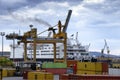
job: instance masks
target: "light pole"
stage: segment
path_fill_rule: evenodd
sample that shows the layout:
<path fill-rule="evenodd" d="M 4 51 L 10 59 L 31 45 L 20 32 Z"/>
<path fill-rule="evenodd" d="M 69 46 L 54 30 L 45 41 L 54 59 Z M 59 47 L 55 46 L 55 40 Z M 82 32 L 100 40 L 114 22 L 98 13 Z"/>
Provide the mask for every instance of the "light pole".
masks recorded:
<path fill-rule="evenodd" d="M 34 49 L 32 47 L 34 47 L 31 45 L 30 47 L 31 47 L 30 49 L 31 49 L 31 60 L 32 60 L 32 50 Z M 28 26 L 30 27 L 31 30 L 32 31 L 32 27 L 33 27 L 33 25 Z M 32 42 L 32 36 L 31 36 L 31 42 Z M 32 32 L 30 33 L 32 35 Z M 32 43 L 31 43 L 32 44 Z"/>
<path fill-rule="evenodd" d="M 5 32 L 0 32 L 0 34 L 2 37 L 2 55 L 3 57 L 3 53 L 4 43 L 3 45 L 4 42 L 3 37 L 5 34 Z"/>
<path fill-rule="evenodd" d="M 12 46 L 13 50 L 13 60 L 14 62 L 15 54 L 15 50 L 16 46 L 15 45 L 15 36 L 17 35 L 14 31 L 13 34 L 13 48 Z"/>

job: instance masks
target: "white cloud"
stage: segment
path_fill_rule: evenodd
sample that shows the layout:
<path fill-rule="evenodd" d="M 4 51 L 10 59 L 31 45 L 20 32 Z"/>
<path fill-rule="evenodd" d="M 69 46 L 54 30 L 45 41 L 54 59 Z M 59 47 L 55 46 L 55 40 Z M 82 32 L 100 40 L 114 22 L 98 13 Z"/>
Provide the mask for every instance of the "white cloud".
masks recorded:
<path fill-rule="evenodd" d="M 8 20 L 12 20 L 11 16 L 7 15 L 0 15 L 0 19 L 2 19 L 0 21 Z"/>
<path fill-rule="evenodd" d="M 102 3 L 106 0 L 85 0 L 82 2 L 90 4 L 95 4 Z"/>
<path fill-rule="evenodd" d="M 42 5 L 46 6 L 47 4 L 47 6 L 53 8 L 60 7 L 67 8 L 65 7 L 70 7 L 70 6 L 68 2 L 56 2 L 50 1 L 52 2 L 47 1 L 49 2 L 44 2 Z"/>
<path fill-rule="evenodd" d="M 26 3 L 26 0 L 1 0 L 1 4 L 2 3 L 10 5 L 13 5 L 19 3 Z"/>

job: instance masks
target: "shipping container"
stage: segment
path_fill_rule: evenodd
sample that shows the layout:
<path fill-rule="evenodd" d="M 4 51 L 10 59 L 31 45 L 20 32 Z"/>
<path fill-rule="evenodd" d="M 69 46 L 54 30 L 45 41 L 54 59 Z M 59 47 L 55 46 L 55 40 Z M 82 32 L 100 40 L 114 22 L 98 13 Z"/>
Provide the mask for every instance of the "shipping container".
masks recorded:
<path fill-rule="evenodd" d="M 36 72 L 35 75 L 35 79 L 33 80 L 46 80 L 45 73 L 40 72 Z"/>
<path fill-rule="evenodd" d="M 7 77 L 7 69 L 3 69 L 2 72 L 2 77 Z"/>
<path fill-rule="evenodd" d="M 14 74 L 16 70 L 14 69 L 8 69 L 7 72 L 7 77 L 11 77 L 15 75 Z"/>
<path fill-rule="evenodd" d="M 77 62 L 77 70 L 81 70 L 90 71 L 88 70 L 93 71 L 102 71 L 102 63 L 100 62 Z"/>
<path fill-rule="evenodd" d="M 79 77 L 75 74 L 69 74 L 69 80 L 79 80 Z"/>
<path fill-rule="evenodd" d="M 95 74 L 95 71 L 87 71 L 81 70 L 77 70 L 77 73 L 75 74 Z"/>
<path fill-rule="evenodd" d="M 120 68 L 120 63 L 112 63 L 112 67 L 115 68 Z"/>
<path fill-rule="evenodd" d="M 51 73 L 45 73 L 45 79 L 48 80 L 53 80 L 54 78 L 53 74 Z"/>
<path fill-rule="evenodd" d="M 66 68 L 47 68 L 43 70 L 47 70 L 45 71 L 48 72 L 55 74 L 66 74 L 67 70 Z"/>
<path fill-rule="evenodd" d="M 108 75 L 108 72 L 102 72 L 102 75 Z"/>
<path fill-rule="evenodd" d="M 42 68 L 67 68 L 67 64 L 65 63 L 57 63 L 49 62 L 45 62 L 42 64 Z"/>
<path fill-rule="evenodd" d="M 81 70 L 77 70 L 77 73 L 75 74 L 94 74 L 99 75 L 103 73 L 100 71 L 89 71 Z"/>
<path fill-rule="evenodd" d="M 65 80 L 120 80 L 120 76 L 116 76 L 104 75 L 80 75 L 76 74 L 78 75 L 74 74 L 70 74 L 66 76 L 69 77 Z M 62 79 L 60 80 L 64 80 L 66 79 Z"/>
<path fill-rule="evenodd" d="M 28 79 L 28 72 L 32 71 L 31 70 L 27 70 L 23 72 L 23 79 Z"/>
<path fill-rule="evenodd" d="M 120 76 L 120 69 L 113 68 L 109 68 L 109 70 L 108 74 L 111 75 L 115 75 Z"/>
<path fill-rule="evenodd" d="M 79 61 L 75 60 L 67 60 L 67 67 L 73 66 L 78 64 L 76 63 Z"/>
<path fill-rule="evenodd" d="M 28 80 L 44 80 L 45 78 L 45 74 L 41 72 L 28 72 Z"/>
<path fill-rule="evenodd" d="M 33 71 L 29 71 L 28 74 L 28 78 L 27 76 L 28 79 L 26 80 L 53 80 L 54 78 L 52 73 L 41 72 Z"/>
<path fill-rule="evenodd" d="M 28 80 L 35 80 L 36 78 L 35 77 L 35 73 L 33 72 L 28 72 Z"/>
<path fill-rule="evenodd" d="M 67 66 L 68 68 L 72 68 L 73 69 L 73 73 L 76 74 L 77 68 L 77 62 L 79 61 L 75 60 L 67 60 Z"/>
<path fill-rule="evenodd" d="M 78 62 L 77 65 L 77 71 L 78 69 L 81 70 L 94 70 L 95 72 L 95 67 L 94 63 L 88 62 Z"/>
<path fill-rule="evenodd" d="M 94 63 L 95 65 L 95 71 L 100 72 L 102 72 L 102 63 L 100 62 L 96 62 Z"/>
<path fill-rule="evenodd" d="M 59 76 L 59 80 L 69 80 L 69 74 L 62 74 L 60 75 Z"/>
<path fill-rule="evenodd" d="M 108 72 L 108 63 L 104 62 L 102 62 L 102 72 Z"/>

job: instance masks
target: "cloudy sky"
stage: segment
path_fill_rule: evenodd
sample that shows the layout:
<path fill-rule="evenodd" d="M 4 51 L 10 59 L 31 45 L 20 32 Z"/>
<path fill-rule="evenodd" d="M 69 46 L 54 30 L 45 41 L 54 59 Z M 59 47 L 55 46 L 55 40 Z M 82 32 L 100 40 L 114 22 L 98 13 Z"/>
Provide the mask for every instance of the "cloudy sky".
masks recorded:
<path fill-rule="evenodd" d="M 49 28 L 47 27 L 53 26 L 57 24 L 58 20 L 62 20 L 62 24 L 64 24 L 68 11 L 69 10 L 71 9 L 72 10 L 72 14 L 67 30 L 68 36 L 69 36 L 73 34 L 75 35 L 77 31 L 79 35 L 78 36 L 79 41 L 84 45 L 91 44 L 90 47 L 89 51 L 101 51 L 101 50 L 104 46 L 104 40 L 105 38 L 110 49 L 110 54 L 120 55 L 120 9 L 120 0 L 0 0 L 0 28 L 1 28 L 0 32 L 5 32 L 5 34 L 13 33 L 14 32 L 18 33 L 20 31 L 21 35 L 22 34 L 30 29 L 29 25 L 31 24 L 35 25 L 33 26 L 38 29 L 38 32 L 41 32 L 47 29 Z M 13 42 L 5 39 L 7 38 L 4 37 L 4 49 L 5 51 L 9 51 L 10 49 L 9 45 Z M 0 38 L 0 45 L 2 45 L 2 41 Z M 0 46 L 0 50 L 2 50 L 1 47 L 3 46 Z"/>

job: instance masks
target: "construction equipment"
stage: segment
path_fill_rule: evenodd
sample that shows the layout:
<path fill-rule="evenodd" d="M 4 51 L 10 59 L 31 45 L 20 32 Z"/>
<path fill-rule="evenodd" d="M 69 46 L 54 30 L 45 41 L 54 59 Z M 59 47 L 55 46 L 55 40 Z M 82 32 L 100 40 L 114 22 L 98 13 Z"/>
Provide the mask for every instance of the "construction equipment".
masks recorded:
<path fill-rule="evenodd" d="M 36 44 L 45 43 L 53 44 L 54 46 L 54 62 L 58 61 L 56 59 L 56 44 L 59 43 L 63 43 L 64 47 L 64 57 L 63 62 L 66 62 L 66 53 L 67 45 L 66 47 L 67 43 L 67 39 L 66 41 L 67 37 L 67 33 L 66 32 L 67 28 L 70 18 L 72 11 L 73 10 L 69 10 L 68 15 L 66 19 L 66 21 L 64 25 L 61 24 L 61 21 L 58 22 L 58 31 L 56 34 L 55 30 L 57 30 L 52 27 L 51 27 L 46 31 L 48 31 L 52 30 L 53 32 L 53 38 L 38 38 L 37 29 L 35 28 L 31 28 L 31 30 L 27 32 L 25 32 L 23 36 L 20 36 L 16 34 L 16 35 L 11 34 L 7 35 L 6 36 L 7 39 L 18 39 L 18 41 L 19 39 L 18 44 L 23 43 L 24 43 L 24 61 L 27 62 L 28 62 L 27 57 L 27 44 L 29 43 L 33 43 L 33 61 L 30 60 L 30 62 L 36 62 Z M 31 24 L 30 27 L 32 26 Z"/>
<path fill-rule="evenodd" d="M 102 54 L 101 57 L 104 57 L 104 51 L 106 48 L 108 56 L 109 59 L 109 54 L 110 52 L 108 44 L 107 46 L 107 42 L 108 41 L 104 40 L 105 44 L 104 43 L 104 47 L 101 51 Z"/>

